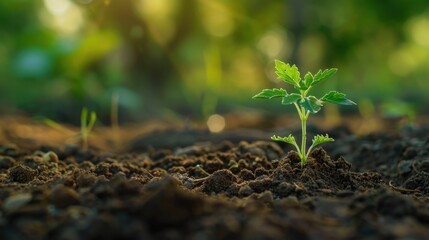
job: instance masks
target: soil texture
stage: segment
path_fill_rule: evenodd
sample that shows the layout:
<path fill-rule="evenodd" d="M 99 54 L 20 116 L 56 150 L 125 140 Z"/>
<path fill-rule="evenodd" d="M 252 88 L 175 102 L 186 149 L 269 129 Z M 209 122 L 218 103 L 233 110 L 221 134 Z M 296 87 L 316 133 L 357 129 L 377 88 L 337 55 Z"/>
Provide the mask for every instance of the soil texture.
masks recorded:
<path fill-rule="evenodd" d="M 87 151 L 81 151 L 78 145 L 66 144 L 62 146 L 9 142 L 0 145 L 0 239 L 429 239 L 429 127 L 406 127 L 394 133 L 379 133 L 356 137 L 346 127 L 339 127 L 328 132 L 337 140 L 312 152 L 307 165 L 301 166 L 299 156 L 287 146 L 269 141 L 263 141 L 270 132 L 228 131 L 216 136 L 202 131 L 178 131 L 174 133 L 162 131 L 136 138 L 129 142 L 126 152 L 117 153 L 93 148 Z M 322 130 L 309 126 L 309 136 Z"/>

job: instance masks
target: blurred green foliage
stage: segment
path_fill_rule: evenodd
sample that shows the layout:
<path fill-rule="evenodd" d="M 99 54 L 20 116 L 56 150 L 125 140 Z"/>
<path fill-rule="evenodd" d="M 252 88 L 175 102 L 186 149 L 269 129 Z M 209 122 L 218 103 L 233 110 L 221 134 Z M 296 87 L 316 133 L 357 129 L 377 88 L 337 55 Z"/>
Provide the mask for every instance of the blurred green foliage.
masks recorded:
<path fill-rule="evenodd" d="M 61 120 L 75 119 L 83 105 L 97 110 L 102 120 L 109 117 L 111 98 L 116 93 L 119 97 L 120 115 L 128 120 L 175 114 L 183 116 L 204 117 L 220 111 L 261 107 L 249 99 L 259 88 L 276 87 L 279 82 L 271 70 L 276 59 L 296 64 L 305 71 L 314 71 L 320 68 L 337 67 L 339 71 L 334 80 L 319 91 L 324 92 L 332 88 L 348 92 L 351 99 L 367 99 L 377 105 L 395 100 L 409 102 L 421 111 L 429 100 L 427 78 L 429 71 L 429 3 L 419 0 L 400 0 L 382 1 L 360 0 L 341 1 L 327 0 L 257 0 L 253 1 L 199 0 L 16 0 L 0 2 L 0 108 L 5 109 L 20 109 L 35 115 L 44 115 Z"/>

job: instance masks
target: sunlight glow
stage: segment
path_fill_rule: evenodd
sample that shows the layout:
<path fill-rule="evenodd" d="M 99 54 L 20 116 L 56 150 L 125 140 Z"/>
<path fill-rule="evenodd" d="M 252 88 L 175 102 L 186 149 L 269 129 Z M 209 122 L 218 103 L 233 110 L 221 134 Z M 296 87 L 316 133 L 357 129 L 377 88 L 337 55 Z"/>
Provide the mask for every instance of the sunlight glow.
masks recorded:
<path fill-rule="evenodd" d="M 299 48 L 299 55 L 301 60 L 302 58 L 302 66 L 309 69 L 315 68 L 315 66 L 319 66 L 323 64 L 322 63 L 325 53 L 326 48 L 323 36 L 319 35 L 310 35 L 303 39 Z"/>
<path fill-rule="evenodd" d="M 261 81 L 264 77 L 264 73 L 262 68 L 257 67 L 259 59 L 257 53 L 250 48 L 246 47 L 236 48 L 234 56 L 228 70 L 225 73 L 225 79 L 231 79 L 229 85 L 230 86 L 236 87 L 242 90 L 249 91 L 252 89 L 256 89 L 261 86 Z"/>
<path fill-rule="evenodd" d="M 52 15 L 59 16 L 65 14 L 69 9 L 71 5 L 70 1 L 68 0 L 44 0 L 45 5 L 47 9 Z"/>
<path fill-rule="evenodd" d="M 286 35 L 283 31 L 275 30 L 271 30 L 261 37 L 257 45 L 258 49 L 265 54 L 268 58 L 272 59 L 273 58 L 279 58 L 283 55 L 284 55 L 287 48 L 284 46 L 287 45 L 287 39 Z"/>
<path fill-rule="evenodd" d="M 139 12 L 141 17 L 145 20 L 148 25 L 149 30 L 151 34 L 156 41 L 161 44 L 166 44 L 174 35 L 176 30 L 174 21 L 177 8 L 177 1 L 173 0 L 141 0 L 137 2 L 137 8 Z"/>
<path fill-rule="evenodd" d="M 227 36 L 233 32 L 235 25 L 233 17 L 227 8 L 223 5 L 219 3 L 204 1 L 200 6 L 202 22 L 205 29 L 209 34 L 218 37 L 223 37 Z"/>
<path fill-rule="evenodd" d="M 422 62 L 425 57 L 419 47 L 414 46 L 410 45 L 407 45 L 400 48 L 391 55 L 389 59 L 389 66 L 392 72 L 398 76 L 405 76 L 414 70 L 415 70 L 419 63 Z"/>
<path fill-rule="evenodd" d="M 84 21 L 83 15 L 80 9 L 73 3 L 68 0 L 44 0 L 46 10 L 44 9 L 40 10 L 39 16 L 42 22 L 47 26 L 57 30 L 59 32 L 65 34 L 72 34 L 80 29 Z M 46 9 L 49 12 L 47 14 Z"/>
<path fill-rule="evenodd" d="M 93 0 L 75 0 L 77 3 L 82 4 L 89 4 L 93 2 Z"/>
<path fill-rule="evenodd" d="M 429 16 L 425 15 L 412 18 L 405 24 L 404 29 L 407 32 L 411 39 L 405 44 L 397 48 L 389 57 L 389 66 L 391 71 L 396 75 L 402 77 L 408 75 L 419 68 L 425 66 L 425 65 L 429 59 Z"/>
<path fill-rule="evenodd" d="M 413 40 L 418 44 L 425 47 L 429 47 L 429 18 L 423 17 L 413 18 L 409 23 L 409 31 Z"/>

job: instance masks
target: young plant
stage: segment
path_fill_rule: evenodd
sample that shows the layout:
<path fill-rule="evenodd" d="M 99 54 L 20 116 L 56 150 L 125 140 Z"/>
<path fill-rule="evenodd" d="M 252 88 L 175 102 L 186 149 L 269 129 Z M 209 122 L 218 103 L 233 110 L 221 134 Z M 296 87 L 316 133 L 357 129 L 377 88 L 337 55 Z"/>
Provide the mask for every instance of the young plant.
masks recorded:
<path fill-rule="evenodd" d="M 295 65 L 291 66 L 279 60 L 275 60 L 275 67 L 278 78 L 288 84 L 291 84 L 298 93 L 289 93 L 284 89 L 281 88 L 265 89 L 258 94 L 252 97 L 266 99 L 280 98 L 283 105 L 294 105 L 301 121 L 302 133 L 301 142 L 301 146 L 298 146 L 295 139 L 291 134 L 286 137 L 281 137 L 275 135 L 271 137 L 271 140 L 285 142 L 294 146 L 299 154 L 301 161 L 301 165 L 306 164 L 309 155 L 314 147 L 325 142 L 332 142 L 335 140 L 327 135 L 317 135 L 313 138 L 311 146 L 306 150 L 307 137 L 306 126 L 310 113 L 316 113 L 321 110 L 322 107 L 325 102 L 343 105 L 357 105 L 352 101 L 347 99 L 345 94 L 335 91 L 331 91 L 320 98 L 309 95 L 310 90 L 319 83 L 331 77 L 337 72 L 336 68 L 320 70 L 314 75 L 309 72 L 305 74 L 304 78 L 301 78 L 299 70 Z"/>
<path fill-rule="evenodd" d="M 81 130 L 80 135 L 82 142 L 82 150 L 84 151 L 88 150 L 88 138 L 95 124 L 97 117 L 95 112 L 91 111 L 89 121 L 88 120 L 88 112 L 87 108 L 83 108 L 81 112 Z"/>

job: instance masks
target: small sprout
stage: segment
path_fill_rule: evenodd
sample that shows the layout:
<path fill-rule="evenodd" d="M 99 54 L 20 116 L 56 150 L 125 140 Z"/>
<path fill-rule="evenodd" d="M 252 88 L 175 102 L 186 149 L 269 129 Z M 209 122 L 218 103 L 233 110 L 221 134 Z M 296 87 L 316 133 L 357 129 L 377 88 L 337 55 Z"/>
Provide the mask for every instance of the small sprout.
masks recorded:
<path fill-rule="evenodd" d="M 196 164 L 196 168 L 197 168 L 206 176 L 210 176 L 210 174 L 206 171 L 204 170 L 202 166 L 198 164 L 197 166 Z"/>
<path fill-rule="evenodd" d="M 54 129 L 65 132 L 70 130 L 68 130 L 68 129 L 59 123 L 53 120 L 48 118 L 44 118 L 42 121 L 48 126 Z"/>
<path fill-rule="evenodd" d="M 231 165 L 231 167 L 230 165 L 228 169 L 231 170 L 239 168 L 239 167 L 238 163 L 235 163 Z"/>
<path fill-rule="evenodd" d="M 314 147 L 323 143 L 335 141 L 335 140 L 327 135 L 316 135 L 313 140 L 311 145 L 307 150 L 306 145 L 307 141 L 306 134 L 306 124 L 310 113 L 316 113 L 320 111 L 324 103 L 332 103 L 342 105 L 357 105 L 352 101 L 347 99 L 345 94 L 335 91 L 331 91 L 320 98 L 314 96 L 308 95 L 310 90 L 317 84 L 331 77 L 337 72 L 336 68 L 320 70 L 314 75 L 309 72 L 304 75 L 304 78 L 301 78 L 301 74 L 295 65 L 290 66 L 290 65 L 278 60 L 275 60 L 275 67 L 278 78 L 288 84 L 293 85 L 294 89 L 298 91 L 297 93 L 289 93 L 284 89 L 281 88 L 265 89 L 253 97 L 254 98 L 268 99 L 281 98 L 282 105 L 294 105 L 301 121 L 302 132 L 301 143 L 301 147 L 297 144 L 294 136 L 290 135 L 286 137 L 281 137 L 275 135 L 271 137 L 272 140 L 284 142 L 292 145 L 296 148 L 301 160 L 301 165 L 304 165 L 307 161 L 309 155 Z"/>
<path fill-rule="evenodd" d="M 383 118 L 394 120 L 392 119 L 401 119 L 405 120 L 407 121 L 405 122 L 412 126 L 415 120 L 416 112 L 414 108 L 411 104 L 404 102 L 400 100 L 389 100 L 391 101 L 384 102 L 381 106 L 381 110 Z"/>
<path fill-rule="evenodd" d="M 82 150 L 84 151 L 88 150 L 88 138 L 94 126 L 97 119 L 96 113 L 93 111 L 91 111 L 88 122 L 88 112 L 87 108 L 83 108 L 81 114 L 81 131 L 80 135 L 82 142 Z"/>

